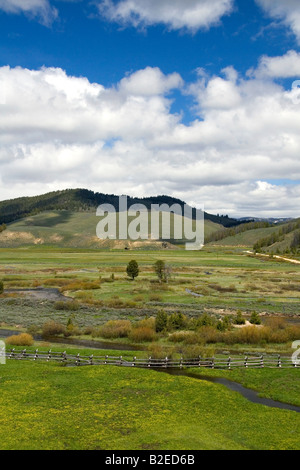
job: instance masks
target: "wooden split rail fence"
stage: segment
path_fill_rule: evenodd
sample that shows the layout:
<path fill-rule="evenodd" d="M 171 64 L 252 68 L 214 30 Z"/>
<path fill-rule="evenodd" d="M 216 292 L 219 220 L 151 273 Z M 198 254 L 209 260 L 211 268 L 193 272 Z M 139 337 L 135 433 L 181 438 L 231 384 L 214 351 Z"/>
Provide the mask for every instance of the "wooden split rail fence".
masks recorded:
<path fill-rule="evenodd" d="M 0 356 L 8 360 L 14 359 L 17 360 L 31 360 L 36 361 L 41 360 L 48 361 L 55 361 L 62 364 L 71 366 L 72 365 L 78 366 L 87 365 L 110 365 L 158 369 L 161 368 L 180 368 L 195 367 L 215 369 L 254 368 L 291 368 L 300 367 L 300 363 L 292 360 L 292 357 L 283 357 L 279 355 L 274 356 L 268 355 L 252 356 L 248 355 L 244 356 L 231 356 L 227 357 L 221 356 L 217 357 L 205 358 L 198 357 L 194 358 L 182 358 L 175 360 L 167 357 L 163 359 L 157 359 L 150 357 L 145 359 L 134 357 L 131 359 L 120 356 L 99 356 L 93 355 L 87 356 L 78 354 L 74 355 L 63 352 L 55 352 L 50 350 L 46 352 L 40 352 L 37 349 L 32 351 L 24 349 L 22 350 L 15 350 L 14 348 L 8 351 L 0 350 Z"/>

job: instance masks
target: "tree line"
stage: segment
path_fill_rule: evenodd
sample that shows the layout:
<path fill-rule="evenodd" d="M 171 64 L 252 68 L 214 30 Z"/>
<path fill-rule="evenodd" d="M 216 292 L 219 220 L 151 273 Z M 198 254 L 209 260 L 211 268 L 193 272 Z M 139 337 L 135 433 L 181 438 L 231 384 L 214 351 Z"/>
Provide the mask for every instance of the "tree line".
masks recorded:
<path fill-rule="evenodd" d="M 244 223 L 240 225 L 234 227 L 226 228 L 219 230 L 205 237 L 205 243 L 207 243 L 219 241 L 230 236 L 234 236 L 238 234 L 243 233 L 247 231 L 252 230 L 263 228 L 268 228 L 273 226 L 274 225 L 266 221 L 258 221 L 256 222 L 252 222 Z"/>
<path fill-rule="evenodd" d="M 293 250 L 297 250 L 300 246 L 300 218 L 295 221 L 283 225 L 275 232 L 266 237 L 259 239 L 253 246 L 253 250 L 258 252 L 262 250 L 261 249 L 269 247 L 276 243 L 284 240 L 287 234 L 294 232 L 293 236 L 289 244 L 289 248 Z"/>
<path fill-rule="evenodd" d="M 110 204 L 117 209 L 119 202 L 119 196 L 112 194 L 107 194 L 95 192 L 85 189 L 68 189 L 60 191 L 56 191 L 33 197 L 21 197 L 0 202 L 0 223 L 10 223 L 16 220 L 37 214 L 44 211 L 60 210 L 79 211 L 95 210 L 100 204 Z M 178 204 L 183 208 L 185 203 L 179 199 L 164 195 L 158 195 L 158 196 L 139 198 L 128 196 L 128 204 L 131 205 L 137 203 L 141 203 L 150 211 L 152 203 L 160 205 L 165 204 L 169 205 Z M 225 215 L 213 215 L 205 212 L 204 218 L 227 227 L 241 224 L 239 220 L 233 219 Z M 195 213 L 195 208 L 193 211 L 193 218 Z"/>

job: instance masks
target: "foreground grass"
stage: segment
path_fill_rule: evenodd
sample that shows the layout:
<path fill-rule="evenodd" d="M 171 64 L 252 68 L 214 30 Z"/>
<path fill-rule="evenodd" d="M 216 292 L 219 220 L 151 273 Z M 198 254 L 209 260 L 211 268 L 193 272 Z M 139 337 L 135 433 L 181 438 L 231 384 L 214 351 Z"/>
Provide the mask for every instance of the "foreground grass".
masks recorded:
<path fill-rule="evenodd" d="M 171 376 L 157 371 L 112 366 L 76 367 L 63 367 L 57 364 L 8 360 L 6 365 L 1 366 L 0 388 L 1 392 L 0 413 L 0 450 L 13 449 L 73 449 L 133 450 L 142 449 L 194 450 L 201 449 L 300 449 L 299 431 L 300 417 L 298 413 L 252 404 L 242 397 L 220 385 L 185 377 Z M 265 379 L 271 389 L 275 379 L 279 381 L 274 388 L 283 389 L 286 383 L 292 384 L 296 370 L 248 371 L 250 380 L 262 385 Z"/>

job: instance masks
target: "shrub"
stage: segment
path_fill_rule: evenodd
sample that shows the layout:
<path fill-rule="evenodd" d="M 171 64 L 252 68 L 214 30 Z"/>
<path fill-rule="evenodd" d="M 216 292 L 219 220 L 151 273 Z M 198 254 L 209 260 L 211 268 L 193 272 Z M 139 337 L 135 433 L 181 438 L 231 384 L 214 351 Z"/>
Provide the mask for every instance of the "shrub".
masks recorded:
<path fill-rule="evenodd" d="M 50 321 L 45 323 L 42 328 L 42 335 L 44 338 L 58 335 L 67 333 L 66 332 L 66 330 L 65 326 L 58 322 L 56 322 L 53 320 Z"/>
<path fill-rule="evenodd" d="M 160 294 L 152 293 L 154 294 L 150 294 L 149 299 L 150 301 L 161 302 L 163 299 L 161 295 Z"/>
<path fill-rule="evenodd" d="M 207 285 L 209 286 L 208 287 L 219 292 L 225 293 L 228 292 L 237 292 L 237 290 L 235 286 L 233 285 L 228 286 L 230 287 L 224 287 L 217 284 L 211 283 Z"/>
<path fill-rule="evenodd" d="M 137 323 L 137 326 L 142 327 L 147 327 L 152 329 L 155 330 L 156 321 L 154 317 L 148 317 L 141 320 Z"/>
<path fill-rule="evenodd" d="M 101 336 L 105 338 L 116 338 L 127 337 L 131 330 L 131 322 L 128 320 L 110 320 L 102 326 L 100 327 L 98 332 L 99 336 Z"/>
<path fill-rule="evenodd" d="M 62 287 L 61 291 L 70 290 L 74 291 L 81 290 L 87 290 L 100 289 L 100 283 L 96 281 L 80 281 L 72 280 L 74 281 L 70 281 Z"/>
<path fill-rule="evenodd" d="M 161 332 L 165 330 L 167 326 L 168 317 L 167 313 L 163 310 L 162 310 L 158 312 L 158 313 L 155 320 L 155 328 L 156 332 Z"/>
<path fill-rule="evenodd" d="M 234 320 L 234 324 L 239 325 L 243 325 L 245 324 L 245 320 L 242 315 L 242 313 L 239 309 L 236 314 L 236 316 Z"/>
<path fill-rule="evenodd" d="M 76 291 L 77 290 L 84 290 L 99 289 L 100 287 L 100 282 L 98 281 L 93 281 L 63 278 L 50 278 L 43 281 L 43 285 L 46 286 L 60 287 L 61 291 L 72 290 Z"/>
<path fill-rule="evenodd" d="M 86 326 L 83 330 L 83 334 L 86 335 L 92 335 L 93 333 L 94 328 L 91 326 Z"/>
<path fill-rule="evenodd" d="M 210 326 L 203 326 L 198 330 L 199 338 L 200 342 L 205 343 L 212 343 L 221 342 L 222 340 L 222 336 L 225 334 L 220 332 L 214 327 Z"/>
<path fill-rule="evenodd" d="M 185 316 L 181 313 L 174 313 L 170 315 L 169 314 L 167 325 L 170 330 L 174 329 L 177 330 L 184 328 L 186 326 L 187 320 Z"/>
<path fill-rule="evenodd" d="M 134 301 L 137 302 L 143 302 L 144 300 L 144 296 L 142 295 L 137 295 L 134 297 Z"/>
<path fill-rule="evenodd" d="M 213 317 L 206 313 L 205 313 L 201 315 L 200 315 L 198 319 L 196 321 L 196 327 L 210 326 L 214 326 L 216 325 L 216 321 Z"/>
<path fill-rule="evenodd" d="M 40 326 L 34 325 L 29 325 L 27 328 L 27 333 L 33 336 L 37 334 L 38 333 L 40 328 L 38 327 Z"/>
<path fill-rule="evenodd" d="M 68 319 L 67 323 L 66 330 L 64 334 L 65 337 L 72 336 L 80 335 L 81 333 L 81 332 L 80 328 L 73 323 L 73 316 L 72 316 Z"/>
<path fill-rule="evenodd" d="M 272 318 L 267 318 L 265 322 L 265 325 L 273 330 L 281 329 L 285 329 L 287 326 L 287 324 L 283 318 L 277 317 L 270 317 Z"/>
<path fill-rule="evenodd" d="M 292 325 L 294 326 L 290 326 L 287 328 L 288 336 L 288 340 L 290 341 L 299 340 L 300 336 L 300 326 L 298 325 Z"/>
<path fill-rule="evenodd" d="M 129 339 L 130 339 L 135 342 L 142 342 L 153 341 L 155 338 L 155 332 L 152 328 L 145 326 L 139 326 L 141 327 L 136 327 L 131 330 L 129 334 Z"/>
<path fill-rule="evenodd" d="M 57 310 L 63 310 L 72 311 L 79 310 L 80 306 L 78 302 L 74 301 L 56 301 L 54 304 L 54 308 Z"/>
<path fill-rule="evenodd" d="M 215 352 L 214 348 L 210 346 L 209 347 L 205 346 L 198 345 L 195 345 L 191 346 L 187 346 L 182 349 L 182 356 L 185 358 L 194 358 L 198 356 L 204 358 L 210 358 L 214 356 Z"/>
<path fill-rule="evenodd" d="M 154 344 L 148 347 L 149 356 L 154 359 L 163 359 L 167 357 L 170 359 L 171 359 L 174 353 L 174 349 L 172 349 L 168 348 L 156 343 L 154 343 Z"/>
<path fill-rule="evenodd" d="M 228 344 L 242 343 L 245 344 L 257 344 L 266 339 L 263 334 L 264 332 L 260 331 L 255 325 L 251 325 L 234 331 L 224 335 L 224 342 Z"/>
<path fill-rule="evenodd" d="M 108 307 L 113 308 L 124 308 L 125 305 L 122 299 L 114 298 L 108 299 L 110 300 L 105 301 L 105 305 Z"/>
<path fill-rule="evenodd" d="M 251 324 L 255 325 L 259 325 L 261 324 L 261 320 L 258 314 L 254 310 L 251 315 L 250 320 L 249 320 Z"/>
<path fill-rule="evenodd" d="M 169 341 L 176 343 L 179 342 L 185 342 L 189 343 L 190 338 L 194 338 L 195 334 L 193 332 L 187 331 L 178 331 L 169 335 Z"/>
<path fill-rule="evenodd" d="M 101 327 L 92 327 L 89 333 L 86 334 L 90 334 L 92 337 L 93 338 L 97 338 L 101 337 Z"/>
<path fill-rule="evenodd" d="M 26 333 L 20 333 L 22 334 L 15 335 L 9 336 L 11 337 L 6 338 L 6 344 L 20 346 L 30 346 L 34 343 L 34 339 L 33 338 L 30 334 Z"/>

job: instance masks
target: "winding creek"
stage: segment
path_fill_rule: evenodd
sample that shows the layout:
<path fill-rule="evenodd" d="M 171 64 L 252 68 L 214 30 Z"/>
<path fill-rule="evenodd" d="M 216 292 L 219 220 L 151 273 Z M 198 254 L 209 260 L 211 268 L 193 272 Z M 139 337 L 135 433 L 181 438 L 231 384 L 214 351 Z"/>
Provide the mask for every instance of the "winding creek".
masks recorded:
<path fill-rule="evenodd" d="M 160 370 L 159 371 L 175 376 L 183 376 L 192 378 L 198 380 L 203 381 L 207 381 L 211 382 L 225 386 L 230 390 L 238 393 L 248 400 L 253 403 L 262 405 L 270 407 L 293 411 L 300 412 L 300 406 L 291 405 L 270 399 L 258 396 L 258 392 L 254 390 L 247 388 L 236 382 L 224 378 L 207 376 L 198 374 L 183 370 L 168 369 Z"/>
<path fill-rule="evenodd" d="M 249 401 L 253 403 L 263 405 L 269 407 L 298 412 L 300 412 L 300 406 L 297 406 L 276 401 L 271 399 L 260 397 L 257 391 L 247 388 L 238 383 L 225 378 L 208 376 L 191 372 L 185 369 L 160 368 L 158 369 L 151 369 L 157 372 L 166 373 L 173 376 L 182 376 L 191 378 L 200 381 L 207 381 L 219 384 L 234 392 L 237 392 Z M 89 347 L 97 349 L 123 351 L 127 350 L 130 351 L 138 350 L 138 347 L 127 345 L 114 343 L 114 344 L 105 342 L 77 340 L 65 338 L 51 338 L 51 342 L 76 345 Z M 14 330 L 2 330 L 0 332 L 0 337 L 4 338 L 17 332 Z M 40 338 L 34 338 L 37 340 Z"/>
<path fill-rule="evenodd" d="M 171 369 L 166 368 L 162 369 L 154 369 L 157 371 L 169 374 L 175 376 L 183 376 L 195 379 L 195 380 L 212 382 L 226 387 L 230 390 L 238 393 L 251 402 L 269 407 L 293 411 L 300 412 L 300 406 L 296 406 L 280 402 L 270 399 L 258 396 L 258 392 L 254 390 L 246 388 L 239 383 L 224 378 L 207 376 L 193 373 L 183 369 Z M 69 344 L 74 346 L 78 346 L 104 350 L 129 351 L 142 350 L 142 348 L 137 346 L 118 343 L 111 343 L 100 341 L 72 339 L 66 338 L 51 338 L 51 342 L 61 344 Z M 30 296 L 40 300 L 69 300 L 71 299 L 61 294 L 58 289 L 52 288 L 38 288 L 34 289 L 12 289 L 8 291 Z M 0 337 L 4 338 L 18 333 L 16 330 L 0 329 Z M 196 296 L 201 296 L 201 295 L 186 289 L 187 293 Z M 38 341 L 46 340 L 38 335 L 33 338 Z"/>

